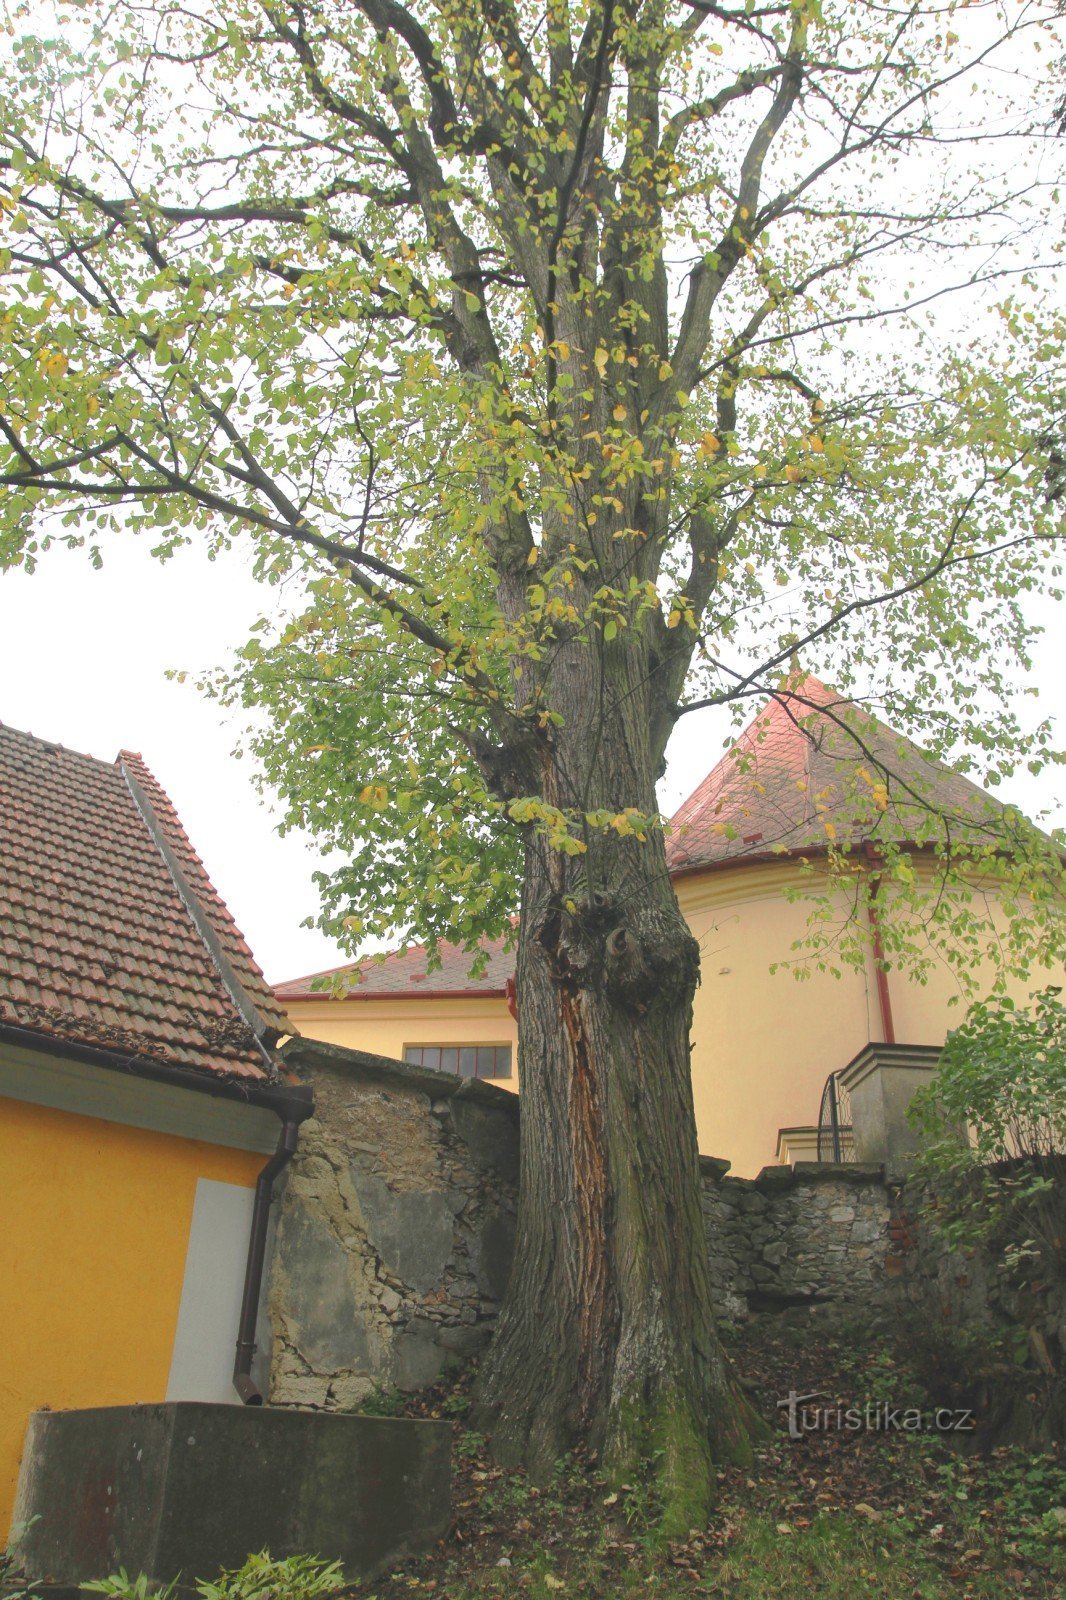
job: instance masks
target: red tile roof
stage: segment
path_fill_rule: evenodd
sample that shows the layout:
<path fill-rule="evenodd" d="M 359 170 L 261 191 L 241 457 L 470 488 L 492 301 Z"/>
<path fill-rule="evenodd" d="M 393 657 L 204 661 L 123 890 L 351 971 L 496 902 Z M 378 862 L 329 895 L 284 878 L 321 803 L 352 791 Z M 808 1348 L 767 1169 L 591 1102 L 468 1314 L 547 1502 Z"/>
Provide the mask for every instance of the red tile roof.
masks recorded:
<path fill-rule="evenodd" d="M 0 1022 L 44 1037 L 252 1080 L 275 1076 L 254 1038 L 258 1031 L 268 1045 L 285 1029 L 285 1019 L 232 918 L 209 880 L 168 799 L 138 756 L 122 753 L 113 765 L 0 725 Z M 206 925 L 208 941 L 197 925 L 195 914 Z"/>
<path fill-rule="evenodd" d="M 666 855 L 673 876 L 792 854 L 810 854 L 828 847 L 827 821 L 837 829 L 837 844 L 856 846 L 864 842 L 913 842 L 933 807 L 964 828 L 993 827 L 1003 807 L 969 780 L 939 763 L 860 708 L 810 676 L 798 678 L 771 699 L 673 817 Z M 399 996 L 502 995 L 514 971 L 514 954 L 503 954 L 503 940 L 492 943 L 489 966 L 481 980 L 468 977 L 472 956 L 459 945 L 442 946 L 443 968 L 429 975 L 422 946 L 288 981 L 274 990 L 280 1002 L 330 998 L 329 980 L 336 980 L 341 999 L 369 999 Z M 854 801 L 866 785 L 869 806 Z"/>
<path fill-rule="evenodd" d="M 811 675 L 794 681 L 771 699 L 673 817 L 666 852 L 672 875 L 776 855 L 810 853 L 827 848 L 832 828 L 837 845 L 915 842 L 932 815 L 949 818 L 956 830 L 994 829 L 1004 810 L 998 802 L 962 775 L 942 765 L 866 711 L 832 691 Z"/>
<path fill-rule="evenodd" d="M 429 997 L 504 996 L 515 969 L 514 951 L 505 952 L 503 938 L 485 942 L 489 964 L 480 978 L 469 976 L 474 954 L 459 944 L 442 943 L 438 950 L 442 965 L 430 974 L 426 946 L 417 944 L 408 948 L 284 982 L 273 991 L 279 1001 L 330 999 L 332 990 L 339 998 L 357 1000 L 408 996 Z"/>

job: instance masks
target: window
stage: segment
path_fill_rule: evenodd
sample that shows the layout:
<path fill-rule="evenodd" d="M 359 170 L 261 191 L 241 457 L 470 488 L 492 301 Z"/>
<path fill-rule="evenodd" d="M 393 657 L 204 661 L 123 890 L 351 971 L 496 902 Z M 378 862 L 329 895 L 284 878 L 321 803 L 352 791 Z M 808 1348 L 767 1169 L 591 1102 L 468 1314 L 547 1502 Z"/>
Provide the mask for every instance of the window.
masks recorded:
<path fill-rule="evenodd" d="M 512 1070 L 510 1045 L 406 1045 L 404 1049 L 404 1059 L 407 1063 L 472 1078 L 489 1079 L 510 1078 Z"/>

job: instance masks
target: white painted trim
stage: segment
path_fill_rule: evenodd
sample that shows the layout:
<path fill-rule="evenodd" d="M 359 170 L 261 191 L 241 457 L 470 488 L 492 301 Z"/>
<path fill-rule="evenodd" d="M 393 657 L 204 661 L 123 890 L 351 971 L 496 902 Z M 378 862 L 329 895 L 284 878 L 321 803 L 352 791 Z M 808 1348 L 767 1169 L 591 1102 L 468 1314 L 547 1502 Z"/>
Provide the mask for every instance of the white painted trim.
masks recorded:
<path fill-rule="evenodd" d="M 232 1384 L 232 1377 L 254 1196 L 253 1189 L 201 1177 L 197 1182 L 166 1400 L 241 1404 Z M 260 1312 L 257 1332 L 259 1343 L 252 1376 L 264 1392 L 269 1373 L 269 1319 Z"/>
<path fill-rule="evenodd" d="M 0 1097 L 220 1146 L 265 1153 L 276 1148 L 279 1125 L 277 1116 L 268 1110 L 166 1084 L 153 1082 L 124 1072 L 0 1041 Z"/>

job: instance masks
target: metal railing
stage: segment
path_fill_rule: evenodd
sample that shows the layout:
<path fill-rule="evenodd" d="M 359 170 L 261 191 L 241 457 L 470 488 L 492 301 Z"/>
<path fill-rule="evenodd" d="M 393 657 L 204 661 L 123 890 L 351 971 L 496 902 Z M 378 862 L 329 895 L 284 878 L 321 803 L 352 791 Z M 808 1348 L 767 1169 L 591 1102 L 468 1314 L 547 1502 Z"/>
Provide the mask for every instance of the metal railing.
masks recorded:
<path fill-rule="evenodd" d="M 838 1072 L 828 1076 L 822 1093 L 817 1132 L 817 1158 L 818 1162 L 854 1163 L 855 1157 L 850 1098 Z"/>

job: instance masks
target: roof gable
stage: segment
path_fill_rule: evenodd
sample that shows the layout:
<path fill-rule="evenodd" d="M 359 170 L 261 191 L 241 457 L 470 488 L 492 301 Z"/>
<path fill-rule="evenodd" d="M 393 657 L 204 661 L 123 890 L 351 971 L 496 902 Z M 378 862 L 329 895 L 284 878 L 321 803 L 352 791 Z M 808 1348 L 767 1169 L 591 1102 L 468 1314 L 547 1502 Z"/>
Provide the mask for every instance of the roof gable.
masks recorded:
<path fill-rule="evenodd" d="M 673 874 L 772 855 L 807 853 L 826 849 L 831 839 L 838 845 L 915 842 L 924 838 L 933 817 L 945 817 L 972 838 L 977 831 L 994 837 L 1005 809 L 970 780 L 940 763 L 861 708 L 809 675 L 793 680 L 773 696 L 672 818 L 666 856 Z"/>
<path fill-rule="evenodd" d="M 285 1029 L 285 1019 L 232 918 L 211 883 L 168 798 L 138 756 L 124 752 L 113 765 L 0 725 L 0 1023 L 51 1038 L 253 1080 L 274 1076 L 255 1035 L 269 1044 Z"/>

